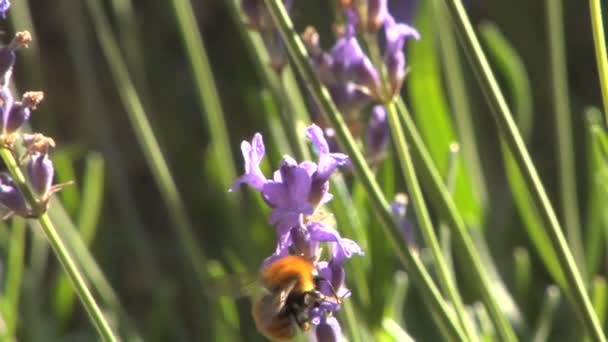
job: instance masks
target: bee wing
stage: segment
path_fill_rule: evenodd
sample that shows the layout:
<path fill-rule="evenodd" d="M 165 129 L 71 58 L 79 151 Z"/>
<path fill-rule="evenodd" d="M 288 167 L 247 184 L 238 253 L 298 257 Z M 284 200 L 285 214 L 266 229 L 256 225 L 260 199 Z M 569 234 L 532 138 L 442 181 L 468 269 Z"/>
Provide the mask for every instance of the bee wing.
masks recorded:
<path fill-rule="evenodd" d="M 298 279 L 293 279 L 284 287 L 279 291 L 275 292 L 273 302 L 274 313 L 275 315 L 281 312 L 284 307 L 288 297 L 298 282 Z"/>
<path fill-rule="evenodd" d="M 258 275 L 253 273 L 239 273 L 235 274 L 224 275 L 223 277 L 210 280 L 209 286 L 204 290 L 212 297 L 226 297 L 239 298 L 252 296 L 261 291 L 261 286 Z"/>

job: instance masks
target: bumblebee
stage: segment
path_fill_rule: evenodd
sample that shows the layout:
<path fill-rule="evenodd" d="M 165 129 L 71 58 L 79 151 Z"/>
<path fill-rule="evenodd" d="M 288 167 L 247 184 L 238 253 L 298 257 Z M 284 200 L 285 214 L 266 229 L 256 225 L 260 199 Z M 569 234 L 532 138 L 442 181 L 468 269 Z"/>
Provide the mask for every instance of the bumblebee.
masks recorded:
<path fill-rule="evenodd" d="M 320 282 L 326 280 L 319 277 L 313 263 L 301 256 L 286 256 L 273 262 L 263 270 L 260 279 L 265 291 L 263 295 L 253 303 L 252 314 L 258 331 L 270 339 L 275 340 L 288 340 L 296 336 L 299 330 L 306 331 L 310 329 L 311 323 L 308 315 L 309 309 L 319 306 L 322 301 L 342 301 L 336 295 L 334 289 L 330 287 L 334 294 L 334 298 L 326 296 L 318 290 Z"/>

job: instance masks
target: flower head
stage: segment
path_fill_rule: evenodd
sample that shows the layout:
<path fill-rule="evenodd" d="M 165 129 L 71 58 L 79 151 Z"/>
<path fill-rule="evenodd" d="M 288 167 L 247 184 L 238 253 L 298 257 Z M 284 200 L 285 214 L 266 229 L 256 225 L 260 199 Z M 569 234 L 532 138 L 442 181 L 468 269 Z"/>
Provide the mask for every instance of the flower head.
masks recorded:
<path fill-rule="evenodd" d="M 316 326 L 316 335 L 324 341 L 338 340 L 341 335 L 340 327 L 332 314 L 340 309 L 341 299 L 350 296 L 350 291 L 344 285 L 345 274 L 343 264 L 350 256 L 363 254 L 360 246 L 350 239 L 343 238 L 331 223 L 329 217 L 320 207 L 331 200 L 332 196 L 329 192 L 329 178 L 338 167 L 349 164 L 348 156 L 341 153 L 330 152 L 329 146 L 320 127 L 313 125 L 306 130 L 306 135 L 312 142 L 318 154 L 317 162 L 307 161 L 298 162 L 289 156 L 284 156 L 279 168 L 269 180 L 261 172 L 259 165 L 264 155 L 264 146 L 261 134 L 256 133 L 251 142 L 243 141 L 242 150 L 245 161 L 245 174 L 238 178 L 231 190 L 244 183 L 259 191 L 265 201 L 271 208 L 269 223 L 275 227 L 277 236 L 277 245 L 274 253 L 263 261 L 264 268 L 277 259 L 291 254 L 301 256 L 311 261 L 324 281 L 317 289 L 329 299 L 323 299 L 308 311 L 308 321 Z M 326 244 L 331 248 L 332 256 L 329 261 L 321 260 L 321 246 Z"/>
<path fill-rule="evenodd" d="M 51 188 L 54 174 L 54 167 L 52 161 L 48 158 L 48 154 L 35 152 L 31 157 L 27 165 L 27 171 L 32 188 L 42 197 L 46 197 Z"/>

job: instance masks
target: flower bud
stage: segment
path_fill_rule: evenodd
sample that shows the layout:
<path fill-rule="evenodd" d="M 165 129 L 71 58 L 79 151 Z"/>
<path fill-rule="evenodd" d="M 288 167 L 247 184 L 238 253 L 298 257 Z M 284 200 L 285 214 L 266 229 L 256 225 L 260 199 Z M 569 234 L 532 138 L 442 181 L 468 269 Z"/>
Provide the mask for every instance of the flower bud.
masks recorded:
<path fill-rule="evenodd" d="M 23 31 L 17 33 L 9 45 L 0 48 L 0 75 L 5 76 L 2 81 L 2 85 L 6 85 L 8 82 L 8 77 L 13 66 L 15 62 L 15 51 L 20 47 L 27 47 L 32 39 L 31 34 L 27 31 Z M 0 0 L 0 16 L 3 16 L 4 12 L 2 10 L 4 2 Z"/>
<path fill-rule="evenodd" d="M 48 194 L 52 184 L 54 173 L 54 169 L 52 161 L 48 158 L 48 154 L 34 153 L 27 165 L 27 171 L 32 189 L 33 189 L 40 195 L 44 197 Z"/>
<path fill-rule="evenodd" d="M 31 111 L 35 109 L 37 105 L 41 102 L 44 97 L 43 92 L 28 92 L 23 95 L 21 102 L 15 102 L 11 107 L 9 112 L 4 118 L 4 125 L 3 130 L 4 134 L 10 134 L 16 131 L 28 120 L 31 115 Z"/>
<path fill-rule="evenodd" d="M 342 341 L 342 333 L 340 325 L 336 318 L 332 316 L 327 318 L 326 320 L 321 322 L 317 327 L 315 332 L 316 336 L 317 342 L 337 342 Z"/>
<path fill-rule="evenodd" d="M 23 216 L 28 216 L 30 212 L 28 209 L 25 198 L 13 180 L 9 175 L 5 173 L 0 173 L 0 204 L 11 210 L 15 214 Z"/>

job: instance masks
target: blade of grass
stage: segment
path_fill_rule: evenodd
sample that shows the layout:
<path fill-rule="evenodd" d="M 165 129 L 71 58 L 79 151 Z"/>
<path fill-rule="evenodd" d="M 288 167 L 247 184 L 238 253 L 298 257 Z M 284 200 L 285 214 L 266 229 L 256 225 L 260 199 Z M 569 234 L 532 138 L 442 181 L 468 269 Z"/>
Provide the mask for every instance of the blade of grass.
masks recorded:
<path fill-rule="evenodd" d="M 549 39 L 552 93 L 553 97 L 553 108 L 556 118 L 556 140 L 558 165 L 560 200 L 566 236 L 573 255 L 584 281 L 587 277 L 583 248 L 581 228 L 579 218 L 579 204 L 577 192 L 573 134 L 568 87 L 563 16 L 563 6 L 561 0 L 545 0 Z"/>
<path fill-rule="evenodd" d="M 576 308 L 588 332 L 594 340 L 605 341 L 606 339 L 594 313 L 581 276 L 563 234 L 562 230 L 529 154 L 526 148 L 501 91 L 485 56 L 462 4 L 460 0 L 445 0 L 461 38 L 480 83 L 494 114 L 499 129 L 522 171 L 527 185 L 532 195 L 533 203 L 538 206 L 542 219 L 552 243 L 557 253 L 558 259 L 563 270 L 568 288 L 568 292 L 572 293 L 572 303 Z"/>
<path fill-rule="evenodd" d="M 451 301 L 461 326 L 466 334 L 469 340 L 475 341 L 476 337 L 475 333 L 469 329 L 470 325 L 467 321 L 463 303 L 447 263 L 442 253 L 422 192 L 405 137 L 401 123 L 394 103 L 390 103 L 385 105 L 387 109 L 389 123 L 393 140 L 401 167 L 418 220 L 419 226 L 422 231 L 427 247 L 430 248 L 439 279 L 439 283 L 445 296 Z M 506 327 L 503 331 L 509 331 Z M 515 339 L 514 333 L 511 337 Z"/>
<path fill-rule="evenodd" d="M 86 246 L 90 245 L 97 229 L 101 208 L 103 203 L 104 187 L 104 160 L 100 155 L 92 153 L 87 157 L 85 168 L 85 173 L 83 177 L 82 201 L 80 203 L 78 223 L 79 231 L 81 237 Z M 53 297 L 55 311 L 61 322 L 61 326 L 66 326 L 72 314 L 74 308 L 73 304 L 75 299 L 74 294 L 70 286 L 69 279 L 62 274 L 57 281 Z"/>
<path fill-rule="evenodd" d="M 464 334 L 445 303 L 419 258 L 411 253 L 407 246 L 404 237 L 388 209 L 389 206 L 356 144 L 345 123 L 331 99 L 327 90 L 316 78 L 311 66 L 308 62 L 306 50 L 297 33 L 293 30 L 293 26 L 281 1 L 275 0 L 266 0 L 265 2 L 285 42 L 291 57 L 294 61 L 298 71 L 307 85 L 317 103 L 327 115 L 336 131 L 339 140 L 349 155 L 359 178 L 363 183 L 378 215 L 384 224 L 382 225 L 395 248 L 396 253 L 399 259 L 404 265 L 421 292 L 424 299 L 442 331 L 448 339 L 465 339 Z"/>
<path fill-rule="evenodd" d="M 419 131 L 440 174 L 445 174 L 447 167 L 447 158 L 449 154 L 449 146 L 453 141 L 472 142 L 474 137 L 467 132 L 467 128 L 459 127 L 458 138 L 455 134 L 442 81 L 440 60 L 437 55 L 438 48 L 435 36 L 437 19 L 432 16 L 432 3 L 425 2 L 420 5 L 416 28 L 420 31 L 422 39 L 414 44 L 408 46 L 408 61 L 414 68 L 407 78 L 406 85 L 411 99 L 412 113 L 415 117 Z M 459 163 L 458 175 L 454 188 L 454 196 L 457 207 L 469 229 L 478 229 L 482 228 L 483 212 L 482 206 L 485 189 L 479 169 L 471 172 L 471 168 L 476 168 L 475 164 L 469 165 L 469 157 L 461 156 L 467 162 Z M 463 113 L 457 111 L 456 115 L 462 117 Z M 454 108 L 460 110 L 463 108 Z"/>
<path fill-rule="evenodd" d="M 558 307 L 561 300 L 560 292 L 558 287 L 552 285 L 546 288 L 536 328 L 531 340 L 533 342 L 541 342 L 548 341 Z"/>
<path fill-rule="evenodd" d="M 458 247 L 466 261 L 467 265 L 471 266 L 474 278 L 482 300 L 489 310 L 489 314 L 495 324 L 504 328 L 504 336 L 513 335 L 507 331 L 510 327 L 501 309 L 503 303 L 498 302 L 499 297 L 505 299 L 502 293 L 494 293 L 491 284 L 489 277 L 490 272 L 483 264 L 469 232 L 466 228 L 464 221 L 447 189 L 442 178 L 434 164 L 407 108 L 401 99 L 397 102 L 401 123 L 405 130 L 408 139 L 411 143 L 412 150 L 421 170 L 421 174 L 432 199 L 431 203 L 435 204 L 440 214 L 448 223 Z"/>
<path fill-rule="evenodd" d="M 602 115 L 598 108 L 592 107 L 585 110 L 585 115 L 587 123 L 586 135 L 587 157 L 588 162 L 587 187 L 589 193 L 587 200 L 587 210 L 585 222 L 586 231 L 585 246 L 588 274 L 596 274 L 600 266 L 607 236 L 606 231 L 608 228 L 608 211 L 605 210 L 605 204 L 608 200 L 608 173 L 607 160 L 602 153 L 599 137 L 605 134 L 602 128 Z"/>
<path fill-rule="evenodd" d="M 598 75 L 600 82 L 602 96 L 603 102 L 604 114 L 606 117 L 606 124 L 608 124 L 608 57 L 606 47 L 606 41 L 603 24 L 601 0 L 589 0 L 592 28 L 594 40 L 596 56 L 596 61 L 598 69 Z"/>
<path fill-rule="evenodd" d="M 483 22 L 478 26 L 481 39 L 486 47 L 489 55 L 492 59 L 505 82 L 511 96 L 511 103 L 514 109 L 515 121 L 525 141 L 529 138 L 533 122 L 533 104 L 532 93 L 529 76 L 524 65 L 523 61 L 515 49 L 498 28 L 495 24 L 488 22 Z"/>
<path fill-rule="evenodd" d="M 175 228 L 180 243 L 184 248 L 185 255 L 187 256 L 199 282 L 204 285 L 207 278 L 205 257 L 197 241 L 193 228 L 175 183 L 150 123 L 147 118 L 145 111 L 131 80 L 123 58 L 109 29 L 110 25 L 104 15 L 100 2 L 93 0 L 87 0 L 86 4 L 88 11 L 92 18 L 94 27 L 113 79 L 117 88 L 119 96 L 126 110 L 133 129 L 153 174 L 154 178 L 161 193 L 161 197 L 167 209 L 170 218 Z M 230 174 L 229 168 L 224 174 Z"/>
<path fill-rule="evenodd" d="M 233 162 L 233 159 L 228 157 L 232 155 L 231 150 L 231 145 L 224 117 L 219 95 L 213 78 L 213 74 L 206 50 L 203 38 L 196 23 L 195 13 L 190 1 L 174 0 L 172 2 L 176 17 L 176 21 L 182 37 L 193 72 L 195 83 L 198 93 L 201 107 L 205 113 L 205 117 L 213 146 L 217 151 L 217 155 L 227 157 L 221 159 L 223 172 L 222 177 L 222 184 L 223 188 L 228 189 L 237 177 L 236 168 Z M 231 196 L 232 201 L 236 199 L 236 196 Z"/>

